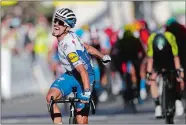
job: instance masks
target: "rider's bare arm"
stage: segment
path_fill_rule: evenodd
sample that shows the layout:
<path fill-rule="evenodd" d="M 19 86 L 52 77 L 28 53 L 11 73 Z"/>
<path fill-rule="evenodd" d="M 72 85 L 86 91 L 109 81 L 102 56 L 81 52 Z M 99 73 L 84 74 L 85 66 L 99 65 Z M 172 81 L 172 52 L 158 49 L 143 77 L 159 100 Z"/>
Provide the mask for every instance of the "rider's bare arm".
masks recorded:
<path fill-rule="evenodd" d="M 90 89 L 89 79 L 88 74 L 86 70 L 83 65 L 84 64 L 81 64 L 75 67 L 78 72 L 80 73 L 83 84 L 84 89 Z"/>
<path fill-rule="evenodd" d="M 179 56 L 174 56 L 174 60 L 175 68 L 177 69 L 181 68 Z"/>
<path fill-rule="evenodd" d="M 99 58 L 102 59 L 104 55 L 103 54 L 93 47 L 87 44 L 88 43 L 83 43 L 83 44 L 87 50 L 90 54 Z"/>
<path fill-rule="evenodd" d="M 154 58 L 150 57 L 148 58 L 147 59 L 147 72 L 152 72 L 153 64 L 153 59 Z"/>
<path fill-rule="evenodd" d="M 174 61 L 175 67 L 176 69 L 180 69 L 181 67 L 180 63 L 180 59 L 179 56 L 174 56 Z M 181 72 L 181 77 L 184 78 L 184 74 L 185 73 Z"/>

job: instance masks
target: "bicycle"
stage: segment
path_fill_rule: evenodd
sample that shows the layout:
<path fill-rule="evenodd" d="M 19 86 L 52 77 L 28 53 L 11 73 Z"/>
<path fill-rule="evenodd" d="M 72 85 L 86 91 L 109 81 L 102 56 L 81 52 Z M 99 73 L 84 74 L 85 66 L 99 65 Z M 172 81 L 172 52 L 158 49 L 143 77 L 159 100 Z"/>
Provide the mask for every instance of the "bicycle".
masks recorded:
<path fill-rule="evenodd" d="M 68 99 L 61 98 L 61 99 L 54 100 L 54 98 L 55 97 L 51 96 L 51 99 L 48 109 L 51 115 L 53 112 L 53 104 L 56 103 L 70 103 L 70 113 L 69 124 L 75 124 L 77 123 L 76 118 L 76 113 L 77 113 L 75 109 L 76 109 L 75 103 L 80 102 L 81 100 L 77 98 L 77 89 L 76 87 L 72 87 L 72 91 L 74 96 L 73 97 L 69 97 Z M 90 106 L 92 110 L 92 114 L 95 114 L 95 110 L 96 108 L 94 104 L 94 102 L 92 98 L 92 96 L 91 96 L 90 100 L 89 104 L 90 102 Z"/>
<path fill-rule="evenodd" d="M 161 106 L 162 104 L 162 112 L 164 116 L 165 120 L 165 123 L 168 124 L 174 124 L 175 107 L 176 95 L 175 97 L 176 93 L 176 83 L 177 83 L 175 75 L 176 77 L 177 73 L 176 75 L 176 70 L 162 70 L 157 72 L 159 73 L 157 74 L 162 74 L 163 82 L 163 87 L 161 99 L 162 103 Z"/>

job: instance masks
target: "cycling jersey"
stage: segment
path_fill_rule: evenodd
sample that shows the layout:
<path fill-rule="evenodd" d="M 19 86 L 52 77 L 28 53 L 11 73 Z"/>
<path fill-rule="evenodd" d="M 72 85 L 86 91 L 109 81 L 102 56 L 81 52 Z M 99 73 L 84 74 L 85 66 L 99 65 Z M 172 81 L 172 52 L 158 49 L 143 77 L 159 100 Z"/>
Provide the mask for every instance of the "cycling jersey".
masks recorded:
<path fill-rule="evenodd" d="M 154 43 L 156 40 L 157 33 L 156 35 L 156 33 L 152 33 L 149 38 L 148 40 L 147 47 L 148 45 L 147 51 L 147 55 L 148 57 L 152 57 L 154 60 L 153 67 L 156 69 L 154 70 L 163 68 L 168 69 L 174 69 L 174 59 L 173 57 L 178 55 L 178 48 L 175 37 L 172 33 L 168 32 L 166 32 L 163 34 L 166 40 L 166 45 L 163 50 L 160 51 L 158 50 L 155 51 L 154 48 Z"/>
<path fill-rule="evenodd" d="M 175 36 L 171 33 L 169 32 L 165 32 L 164 35 L 165 37 L 168 41 L 171 46 L 173 55 L 176 56 L 178 55 L 178 46 L 177 45 Z M 148 41 L 148 45 L 147 56 L 149 57 L 153 57 L 153 42 L 156 35 L 156 33 L 152 33 L 149 38 Z"/>
<path fill-rule="evenodd" d="M 85 68 L 89 74 L 93 74 L 93 66 L 91 62 L 91 58 L 89 54 L 85 48 L 82 41 L 79 38 L 74 32 L 69 32 L 64 38 L 63 40 L 58 42 L 58 47 L 59 57 L 63 67 L 68 71 L 70 72 L 74 70 L 77 65 L 83 64 Z"/>

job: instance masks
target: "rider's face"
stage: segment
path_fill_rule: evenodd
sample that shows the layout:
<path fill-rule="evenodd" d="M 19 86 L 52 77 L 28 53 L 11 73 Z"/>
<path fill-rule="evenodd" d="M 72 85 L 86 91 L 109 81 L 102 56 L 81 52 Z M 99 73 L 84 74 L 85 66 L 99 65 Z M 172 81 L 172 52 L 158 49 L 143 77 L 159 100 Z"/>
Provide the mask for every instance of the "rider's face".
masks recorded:
<path fill-rule="evenodd" d="M 66 28 L 65 23 L 62 21 L 56 18 L 54 19 L 53 30 L 52 35 L 57 37 L 58 36 L 62 34 Z"/>

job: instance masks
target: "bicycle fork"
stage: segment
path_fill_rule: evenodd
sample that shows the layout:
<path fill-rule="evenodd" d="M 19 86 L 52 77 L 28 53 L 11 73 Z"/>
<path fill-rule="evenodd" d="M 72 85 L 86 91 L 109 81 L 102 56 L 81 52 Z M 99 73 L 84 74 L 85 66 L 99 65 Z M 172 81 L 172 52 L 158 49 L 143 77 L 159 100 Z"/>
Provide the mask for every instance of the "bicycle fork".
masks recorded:
<path fill-rule="evenodd" d="M 75 107 L 73 103 L 71 103 L 70 108 L 70 117 L 75 117 Z"/>
<path fill-rule="evenodd" d="M 70 109 L 70 113 L 69 124 L 76 124 L 76 113 L 75 106 L 74 102 L 71 102 Z M 77 88 L 75 87 L 73 87 L 72 90 L 73 93 L 75 98 L 77 98 Z"/>
<path fill-rule="evenodd" d="M 70 108 L 70 113 L 69 124 L 76 124 L 76 115 L 75 112 L 76 114 L 75 109 L 74 103 L 71 103 Z"/>

